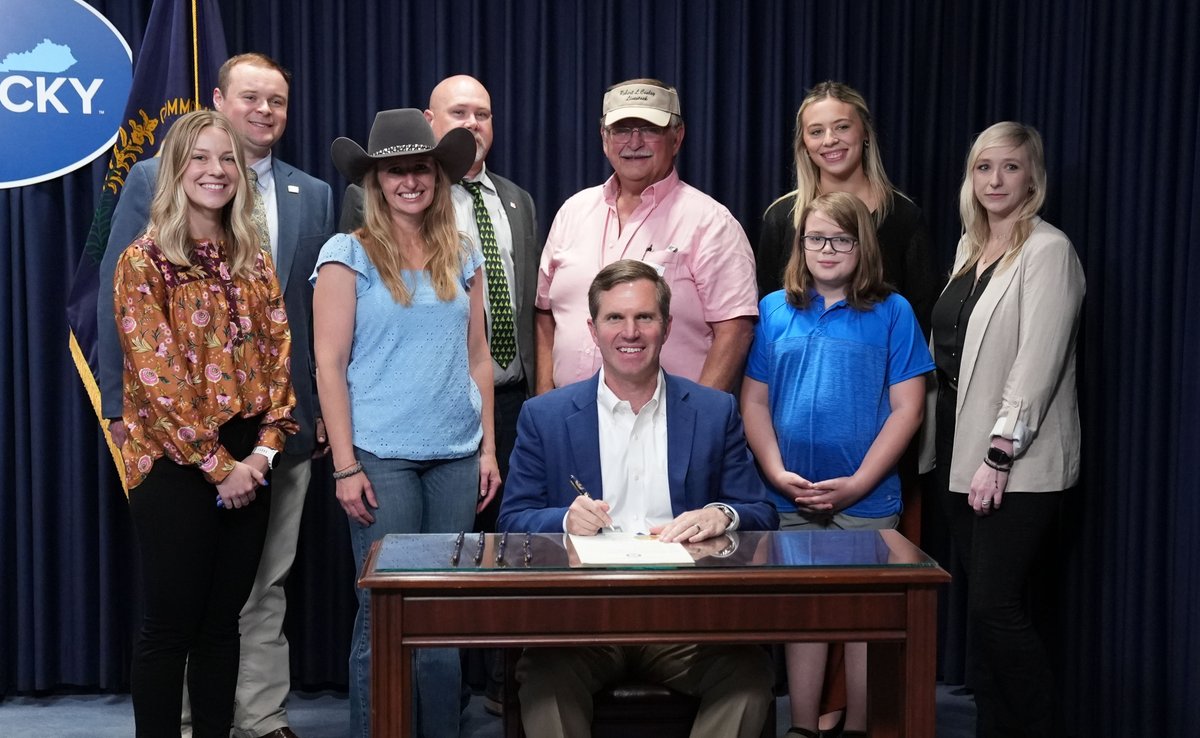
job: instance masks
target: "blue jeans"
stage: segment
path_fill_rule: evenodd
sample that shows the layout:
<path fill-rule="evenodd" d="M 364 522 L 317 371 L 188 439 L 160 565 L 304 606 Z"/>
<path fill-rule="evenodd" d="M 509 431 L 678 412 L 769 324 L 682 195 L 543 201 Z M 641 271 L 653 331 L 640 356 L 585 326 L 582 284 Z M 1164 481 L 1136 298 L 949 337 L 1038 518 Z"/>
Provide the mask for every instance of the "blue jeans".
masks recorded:
<path fill-rule="evenodd" d="M 446 460 L 414 461 L 402 459 L 382 459 L 356 448 L 357 455 L 374 490 L 379 507 L 372 511 L 376 521 L 366 528 L 350 521 L 351 539 L 360 572 L 371 545 L 385 535 L 395 533 L 453 533 L 472 530 L 479 487 L 479 465 L 477 456 Z M 458 649 L 419 649 L 414 657 L 413 674 L 414 735 L 426 738 L 455 738 L 458 734 L 460 713 L 459 690 L 461 670 Z M 359 588 L 356 593 L 359 606 L 354 625 L 349 663 L 350 703 L 354 738 L 370 738 L 370 614 L 369 591 Z"/>

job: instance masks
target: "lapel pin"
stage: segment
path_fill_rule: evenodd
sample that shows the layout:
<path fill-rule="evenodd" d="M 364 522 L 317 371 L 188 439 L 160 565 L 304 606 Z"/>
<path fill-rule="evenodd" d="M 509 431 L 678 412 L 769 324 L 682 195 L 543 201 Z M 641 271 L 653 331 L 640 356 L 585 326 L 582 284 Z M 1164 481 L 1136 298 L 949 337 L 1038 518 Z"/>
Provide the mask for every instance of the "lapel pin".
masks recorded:
<path fill-rule="evenodd" d="M 300 190 L 299 186 L 295 185 L 288 185 L 287 188 L 288 192 L 294 194 L 299 194 Z"/>
<path fill-rule="evenodd" d="M 511 201 L 509 203 L 510 208 L 515 209 L 516 209 L 517 206 L 516 206 L 515 202 Z"/>

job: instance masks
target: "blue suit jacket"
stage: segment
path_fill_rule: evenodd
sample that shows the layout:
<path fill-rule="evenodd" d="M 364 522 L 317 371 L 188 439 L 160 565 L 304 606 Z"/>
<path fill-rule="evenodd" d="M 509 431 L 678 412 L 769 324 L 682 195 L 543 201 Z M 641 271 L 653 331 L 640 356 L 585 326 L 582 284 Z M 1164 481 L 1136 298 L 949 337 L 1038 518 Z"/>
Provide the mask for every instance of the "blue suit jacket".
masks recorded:
<path fill-rule="evenodd" d="M 328 184 L 274 157 L 272 164 L 278 213 L 278 256 L 276 268 L 284 295 L 292 340 L 291 373 L 297 404 L 293 414 L 299 425 L 299 431 L 288 438 L 285 451 L 294 454 L 310 454 L 315 445 L 314 422 L 319 413 L 311 348 L 312 287 L 309 280 L 321 247 L 333 233 L 335 225 L 332 192 Z M 122 390 L 123 358 L 115 327 L 112 284 L 117 260 L 122 252 L 145 230 L 156 183 L 160 160 L 154 158 L 137 163 L 130 171 L 112 218 L 110 234 L 101 266 L 97 308 L 99 368 L 98 380 L 104 418 L 119 418 L 122 414 L 123 399 Z"/>
<path fill-rule="evenodd" d="M 591 378 L 526 401 L 518 421 L 518 433 L 497 526 L 500 531 L 561 532 L 564 515 L 576 496 L 567 479 L 574 473 L 595 499 L 603 499 L 596 398 L 599 374 Z M 675 516 L 719 501 L 737 509 L 742 530 L 769 530 L 778 528 L 778 518 L 755 467 L 745 439 L 742 423 L 733 396 L 665 373 L 668 449 L 668 479 L 673 512 Z"/>

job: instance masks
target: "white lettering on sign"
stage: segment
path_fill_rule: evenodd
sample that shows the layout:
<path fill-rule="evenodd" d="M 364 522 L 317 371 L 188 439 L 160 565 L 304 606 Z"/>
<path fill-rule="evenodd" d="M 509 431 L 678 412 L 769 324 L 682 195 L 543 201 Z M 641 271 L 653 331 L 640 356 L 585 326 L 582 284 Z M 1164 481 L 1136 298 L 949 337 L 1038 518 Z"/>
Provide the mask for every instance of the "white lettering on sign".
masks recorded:
<path fill-rule="evenodd" d="M 77 78 L 58 77 L 50 78 L 39 76 L 32 79 L 22 75 L 11 75 L 0 80 L 0 106 L 11 112 L 18 113 L 28 112 L 36 107 L 37 113 L 46 113 L 51 108 L 59 114 L 67 114 L 71 111 L 66 103 L 79 102 L 79 112 L 86 115 L 93 114 L 93 100 L 103 83 L 104 79 L 94 79 L 86 86 Z M 72 98 L 67 96 L 68 90 L 62 89 L 68 81 L 75 94 Z M 22 94 L 16 87 L 33 90 L 32 99 L 30 94 Z"/>

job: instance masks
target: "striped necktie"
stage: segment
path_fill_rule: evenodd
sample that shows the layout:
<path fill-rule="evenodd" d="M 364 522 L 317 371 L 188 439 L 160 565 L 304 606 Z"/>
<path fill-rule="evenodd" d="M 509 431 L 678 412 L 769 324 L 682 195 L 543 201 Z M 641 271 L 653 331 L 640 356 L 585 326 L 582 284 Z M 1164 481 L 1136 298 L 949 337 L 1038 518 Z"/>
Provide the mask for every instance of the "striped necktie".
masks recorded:
<path fill-rule="evenodd" d="M 491 218 L 483 199 L 480 183 L 463 180 L 462 184 L 472 195 L 475 215 L 481 250 L 484 256 L 491 322 L 490 346 L 493 359 L 503 368 L 507 368 L 515 357 L 516 352 L 513 315 L 508 283 L 503 268 Z"/>
<path fill-rule="evenodd" d="M 253 194 L 253 203 L 252 220 L 260 236 L 262 249 L 270 253 L 270 236 L 264 199 L 258 185 L 258 173 L 252 168 L 247 168 L 247 175 Z"/>

